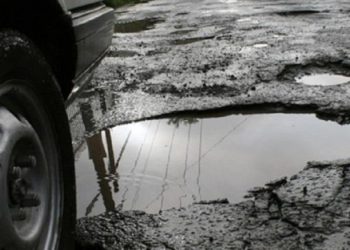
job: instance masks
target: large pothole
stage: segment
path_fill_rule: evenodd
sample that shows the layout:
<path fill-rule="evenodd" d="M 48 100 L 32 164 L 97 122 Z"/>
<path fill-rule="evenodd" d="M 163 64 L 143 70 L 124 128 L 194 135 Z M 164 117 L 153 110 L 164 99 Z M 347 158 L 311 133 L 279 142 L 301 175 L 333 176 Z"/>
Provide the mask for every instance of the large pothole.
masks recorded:
<path fill-rule="evenodd" d="M 292 175 L 300 171 L 308 161 L 332 160 L 349 157 L 350 137 L 350 126 L 342 126 L 333 122 L 321 120 L 312 114 L 286 114 L 282 113 L 264 114 L 226 114 L 182 115 L 159 119 L 138 122 L 107 129 L 86 139 L 85 149 L 79 151 L 76 157 L 78 204 L 78 217 L 100 214 L 105 211 L 112 211 L 118 206 L 126 210 L 142 210 L 152 213 L 173 207 L 183 207 L 197 201 L 226 198 L 233 203 L 240 202 L 248 190 L 256 186 L 261 186 L 273 179 Z"/>

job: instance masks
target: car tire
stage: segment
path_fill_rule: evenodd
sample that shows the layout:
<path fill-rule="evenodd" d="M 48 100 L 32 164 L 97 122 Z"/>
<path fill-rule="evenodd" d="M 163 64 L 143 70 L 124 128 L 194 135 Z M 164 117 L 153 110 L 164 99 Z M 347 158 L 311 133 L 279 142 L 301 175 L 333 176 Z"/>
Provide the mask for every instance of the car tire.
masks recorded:
<path fill-rule="evenodd" d="M 1 227 L 0 250 L 24 249 L 53 250 L 61 249 L 68 250 L 74 249 L 74 237 L 76 214 L 76 203 L 74 161 L 69 125 L 61 92 L 50 67 L 40 52 L 27 37 L 15 31 L 3 29 L 0 33 L 0 200 L 0 223 Z"/>

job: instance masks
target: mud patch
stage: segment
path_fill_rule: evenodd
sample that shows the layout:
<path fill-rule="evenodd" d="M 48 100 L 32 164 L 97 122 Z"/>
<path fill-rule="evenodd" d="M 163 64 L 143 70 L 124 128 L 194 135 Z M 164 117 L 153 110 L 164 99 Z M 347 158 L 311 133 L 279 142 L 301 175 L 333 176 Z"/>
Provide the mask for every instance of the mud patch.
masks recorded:
<path fill-rule="evenodd" d="M 248 189 L 263 185 L 271 180 L 296 173 L 310 160 L 330 160 L 347 157 L 350 144 L 350 127 L 320 120 L 310 114 L 247 114 L 243 115 L 222 113 L 206 115 L 184 115 L 139 122 L 106 129 L 86 139 L 86 143 L 76 156 L 78 203 L 78 217 L 98 214 L 105 211 L 112 211 L 117 207 L 127 210 L 141 210 L 153 213 L 166 209 L 184 207 L 192 203 L 226 197 L 231 202 L 240 202 Z M 85 126 L 92 126 L 88 121 Z"/>
<path fill-rule="evenodd" d="M 116 23 L 114 26 L 114 32 L 117 33 L 135 33 L 147 30 L 153 29 L 157 23 L 163 22 L 164 20 L 160 18 L 149 18 L 147 19 L 137 20 L 129 22 L 121 23 Z"/>

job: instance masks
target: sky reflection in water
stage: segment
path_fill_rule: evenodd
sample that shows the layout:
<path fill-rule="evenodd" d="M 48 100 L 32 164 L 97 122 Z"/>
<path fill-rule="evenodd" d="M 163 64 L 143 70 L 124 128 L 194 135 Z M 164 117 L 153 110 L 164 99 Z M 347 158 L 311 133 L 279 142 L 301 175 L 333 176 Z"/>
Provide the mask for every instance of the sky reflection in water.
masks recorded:
<path fill-rule="evenodd" d="M 295 174 L 305 166 L 308 160 L 331 160 L 349 157 L 350 139 L 350 126 L 341 126 L 333 122 L 328 122 L 317 119 L 313 114 L 276 114 L 230 115 L 216 118 L 176 117 L 169 119 L 152 120 L 114 127 L 86 139 L 86 147 L 76 156 L 78 205 L 78 217 L 93 215 L 112 210 L 119 205 L 125 210 L 134 209 L 155 213 L 162 209 L 185 206 L 195 201 L 222 198 L 228 198 L 230 202 L 240 202 L 247 190 L 277 178 Z"/>

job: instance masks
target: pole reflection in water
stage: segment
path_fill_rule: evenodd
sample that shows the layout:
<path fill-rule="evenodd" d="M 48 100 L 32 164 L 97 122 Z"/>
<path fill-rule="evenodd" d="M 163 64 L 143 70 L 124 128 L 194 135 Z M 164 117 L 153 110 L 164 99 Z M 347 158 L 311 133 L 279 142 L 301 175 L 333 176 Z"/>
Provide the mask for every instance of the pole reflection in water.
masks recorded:
<path fill-rule="evenodd" d="M 89 154 L 89 158 L 93 163 L 94 168 L 96 172 L 100 191 L 102 195 L 103 202 L 106 209 L 106 211 L 113 211 L 115 208 L 115 204 L 112 193 L 111 188 L 109 185 L 109 180 L 107 179 L 108 175 L 106 169 L 104 158 L 106 158 L 106 154 L 104 146 L 102 141 L 102 137 L 101 133 L 92 136 L 86 139 Z"/>
<path fill-rule="evenodd" d="M 97 95 L 98 105 L 97 109 L 94 109 L 93 103 L 89 101 L 80 102 L 81 117 L 87 133 L 95 133 L 93 136 L 87 137 L 85 141 L 87 146 L 88 157 L 91 161 L 97 176 L 97 183 L 99 187 L 98 193 L 93 198 L 86 208 L 85 216 L 88 216 L 93 210 L 94 206 L 98 201 L 101 194 L 105 210 L 106 211 L 113 211 L 115 208 L 115 204 L 112 191 L 109 182 L 112 181 L 115 193 L 119 191 L 117 170 L 117 165 L 115 165 L 115 160 L 110 130 L 106 129 L 104 131 L 105 138 L 108 155 L 106 153 L 105 146 L 102 138 L 103 134 L 102 132 L 96 133 L 97 127 L 95 114 L 97 110 L 101 111 L 101 115 L 106 115 L 107 109 L 106 98 L 101 91 L 97 91 Z M 108 172 L 106 166 L 105 159 L 108 157 L 107 165 L 108 167 Z"/>
<path fill-rule="evenodd" d="M 247 190 L 257 186 L 261 186 L 274 179 L 295 174 L 299 171 L 311 160 L 332 160 L 348 157 L 348 149 L 350 145 L 350 126 L 342 126 L 336 123 L 320 120 L 311 114 L 276 114 L 225 115 L 216 117 L 179 117 L 138 122 L 105 129 L 86 139 L 86 150 L 82 151 L 77 160 L 78 216 L 93 215 L 112 210 L 119 206 L 125 210 L 133 209 L 156 213 L 161 209 L 186 206 L 195 201 L 228 198 L 230 202 L 240 202 Z M 88 126 L 94 125 L 90 118 L 95 111 L 85 107 L 85 119 Z"/>

